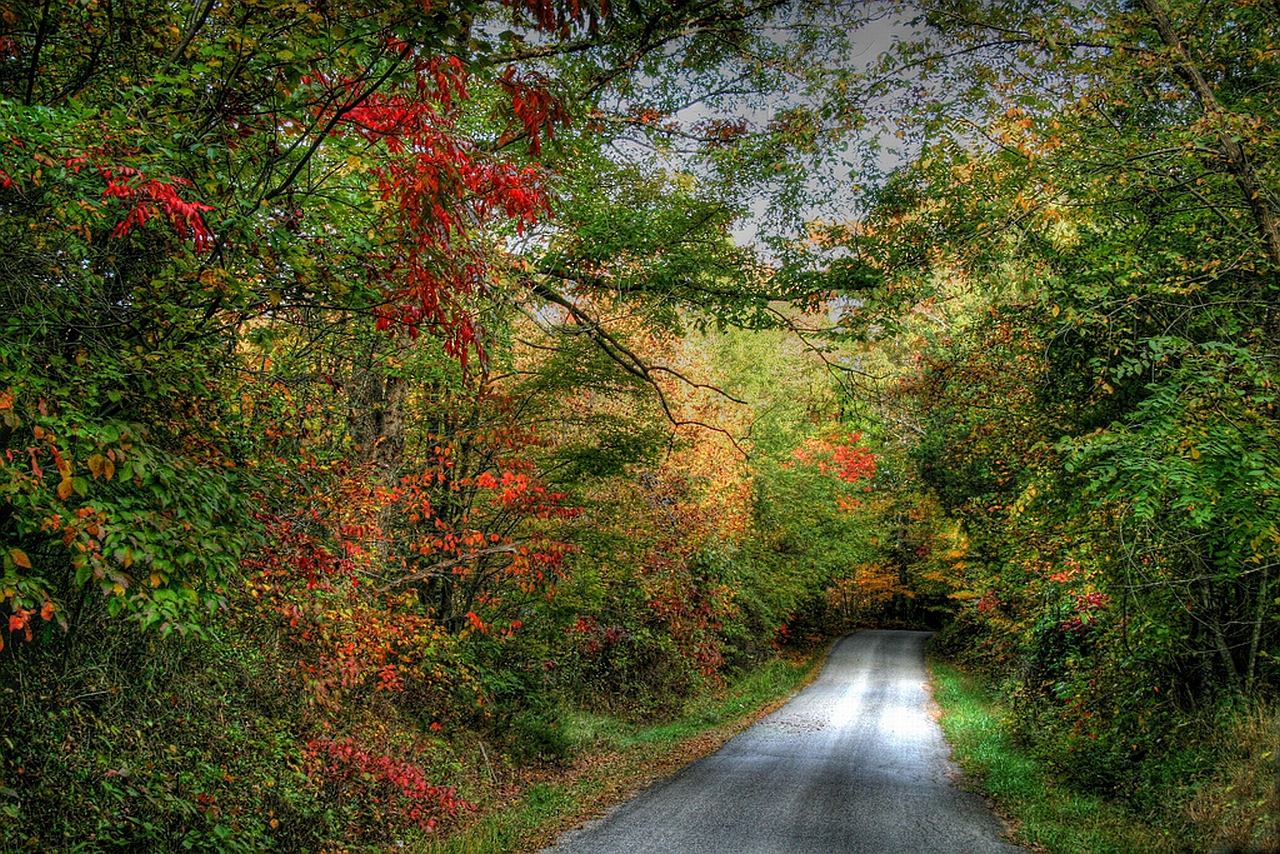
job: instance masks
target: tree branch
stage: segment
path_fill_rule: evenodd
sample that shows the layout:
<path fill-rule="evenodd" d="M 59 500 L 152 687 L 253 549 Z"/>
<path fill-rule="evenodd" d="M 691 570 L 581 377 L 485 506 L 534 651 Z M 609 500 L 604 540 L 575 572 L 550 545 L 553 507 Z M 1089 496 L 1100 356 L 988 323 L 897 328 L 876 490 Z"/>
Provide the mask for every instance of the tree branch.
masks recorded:
<path fill-rule="evenodd" d="M 1229 168 L 1253 216 L 1267 255 L 1274 267 L 1280 268 L 1280 230 L 1277 226 L 1276 214 L 1268 201 L 1267 192 L 1244 148 L 1223 129 L 1217 132 L 1218 142 L 1228 162 Z M 1162 40 L 1175 56 L 1175 70 L 1188 85 L 1206 113 L 1213 117 L 1222 117 L 1226 112 L 1218 101 L 1211 87 L 1173 27 L 1159 0 L 1142 0 Z"/>
<path fill-rule="evenodd" d="M 441 561 L 433 564 L 422 570 L 400 578 L 379 589 L 378 593 L 384 593 L 394 588 L 435 577 L 444 577 L 453 578 L 455 573 L 445 571 L 477 561 L 483 558 L 498 554 L 515 554 L 522 545 L 515 543 L 481 549 L 451 560 Z"/>
<path fill-rule="evenodd" d="M 743 403 L 717 387 L 692 382 L 674 369 L 664 366 L 650 365 L 604 329 L 598 321 L 565 297 L 533 279 L 526 279 L 525 284 L 538 297 L 564 309 L 573 320 L 578 329 L 589 337 L 608 357 L 629 374 L 643 381 L 653 389 L 664 415 L 673 426 L 697 426 L 725 436 L 740 454 L 748 456 L 735 437 L 725 429 L 698 420 L 678 418 L 672 409 L 665 393 L 652 374 L 658 372 L 667 373 L 696 388 L 709 389 L 736 403 Z"/>

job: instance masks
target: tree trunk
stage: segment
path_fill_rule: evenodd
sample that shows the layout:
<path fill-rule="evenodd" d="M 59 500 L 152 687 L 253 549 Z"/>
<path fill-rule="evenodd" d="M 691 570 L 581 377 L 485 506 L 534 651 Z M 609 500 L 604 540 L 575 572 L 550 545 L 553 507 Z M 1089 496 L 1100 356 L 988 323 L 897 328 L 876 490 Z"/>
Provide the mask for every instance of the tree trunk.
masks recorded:
<path fill-rule="evenodd" d="M 1246 673 L 1246 687 L 1251 690 L 1254 686 L 1256 675 L 1256 667 L 1264 617 L 1267 611 L 1266 604 L 1267 595 L 1270 587 L 1268 569 L 1263 566 L 1253 617 L 1253 622 Z"/>
<path fill-rule="evenodd" d="M 393 485 L 399 476 L 405 442 L 403 410 L 407 386 L 403 378 L 388 372 L 381 358 L 386 343 L 380 342 L 374 347 L 366 364 L 353 370 L 348 393 L 348 429 L 357 448 L 357 459 L 362 463 L 373 463 L 377 470 L 379 483 L 386 485 Z"/>
<path fill-rule="evenodd" d="M 1267 188 L 1258 177 L 1256 170 L 1241 144 L 1224 130 L 1218 132 L 1218 142 L 1243 199 L 1252 214 L 1266 253 L 1274 268 L 1280 268 L 1280 233 L 1275 212 L 1269 201 Z M 1175 56 L 1175 69 L 1191 89 L 1206 113 L 1212 116 L 1221 116 L 1225 112 L 1209 84 L 1178 35 L 1158 0 L 1143 0 L 1143 4 L 1151 16 L 1161 39 Z"/>

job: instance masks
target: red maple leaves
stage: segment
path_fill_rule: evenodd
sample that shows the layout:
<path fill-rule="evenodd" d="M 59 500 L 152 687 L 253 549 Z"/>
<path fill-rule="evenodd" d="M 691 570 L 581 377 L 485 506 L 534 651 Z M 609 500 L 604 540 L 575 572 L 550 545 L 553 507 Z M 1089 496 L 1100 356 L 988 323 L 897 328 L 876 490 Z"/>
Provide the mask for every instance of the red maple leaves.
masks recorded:
<path fill-rule="evenodd" d="M 862 438 L 861 432 L 841 436 L 809 439 L 792 453 L 793 459 L 797 462 L 813 466 L 822 474 L 834 473 L 837 478 L 845 483 L 852 484 L 872 478 L 876 471 L 876 458 L 868 448 L 858 444 Z"/>

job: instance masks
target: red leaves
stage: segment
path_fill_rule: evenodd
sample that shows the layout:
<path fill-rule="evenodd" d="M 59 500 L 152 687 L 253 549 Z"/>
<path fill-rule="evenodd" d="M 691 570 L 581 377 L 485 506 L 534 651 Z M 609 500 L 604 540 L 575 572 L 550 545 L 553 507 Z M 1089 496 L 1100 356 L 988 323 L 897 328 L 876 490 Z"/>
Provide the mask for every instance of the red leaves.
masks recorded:
<path fill-rule="evenodd" d="M 317 588 L 330 589 L 333 577 L 354 578 L 354 564 L 347 554 L 336 551 L 333 545 L 316 536 L 316 531 L 325 531 L 318 508 L 313 507 L 301 512 L 297 518 L 287 518 L 276 515 L 256 514 L 255 518 L 265 526 L 268 544 L 241 563 L 245 568 L 257 571 L 259 580 L 264 585 L 287 587 L 300 580 L 308 590 Z M 338 547 L 344 551 L 345 542 Z"/>
<path fill-rule="evenodd" d="M 861 432 L 837 438 L 819 438 L 809 439 L 791 454 L 795 461 L 816 467 L 821 474 L 834 473 L 837 478 L 847 484 L 853 484 L 873 477 L 876 470 L 876 459 L 868 448 L 857 444 L 861 439 Z"/>
<path fill-rule="evenodd" d="M 1063 622 L 1062 626 L 1063 630 L 1078 634 L 1082 633 L 1092 626 L 1102 614 L 1110 608 L 1111 597 L 1104 593 L 1096 591 L 1086 593 L 1076 594 L 1074 598 L 1074 614 Z"/>
<path fill-rule="evenodd" d="M 542 75 L 534 72 L 519 73 L 513 66 L 507 66 L 498 81 L 510 95 L 513 114 L 529 141 L 530 152 L 536 156 L 540 154 L 543 134 L 551 140 L 556 124 L 569 124 L 569 114 L 562 101 L 554 97 L 549 90 L 549 80 Z M 503 134 L 499 144 L 504 145 L 517 137 L 510 126 Z"/>
<path fill-rule="evenodd" d="M 203 218 L 203 214 L 213 210 L 211 206 L 196 202 L 188 202 L 179 196 L 175 185 L 188 186 L 189 182 L 175 177 L 168 182 L 146 178 L 137 170 L 130 167 L 119 166 L 114 168 L 98 167 L 107 184 L 102 194 L 103 199 L 114 198 L 122 200 L 128 209 L 126 217 L 113 229 L 112 237 L 128 236 L 133 227 L 143 225 L 159 211 L 168 219 L 170 225 L 181 238 L 192 237 L 196 253 L 203 253 L 212 247 L 214 239 Z"/>
<path fill-rule="evenodd" d="M 500 479 L 487 471 L 476 476 L 475 486 L 496 492 L 494 499 L 506 509 L 518 511 L 526 515 L 539 518 L 556 518 L 567 519 L 574 518 L 581 513 L 581 508 L 566 507 L 562 504 L 568 497 L 566 493 L 552 492 L 539 485 L 527 474 L 509 469 L 501 472 Z"/>
<path fill-rule="evenodd" d="M 606 17 L 610 14 L 607 0 L 601 0 L 593 7 L 586 7 L 581 0 L 515 0 L 503 0 L 503 4 L 516 10 L 522 6 L 531 16 L 542 31 L 549 32 L 558 30 L 566 36 L 570 22 L 579 23 L 583 21 L 585 12 L 591 12 L 593 16 L 597 14 L 601 17 Z"/>
<path fill-rule="evenodd" d="M 379 244 L 378 273 L 383 279 L 388 301 L 377 312 L 378 329 L 403 329 L 414 337 L 425 323 L 444 339 L 446 352 L 465 361 L 469 352 L 480 348 L 468 297 L 487 292 L 492 278 L 493 244 L 486 238 L 490 227 L 508 224 L 521 234 L 551 212 L 540 169 L 506 161 L 484 151 L 459 131 L 449 110 L 455 99 L 467 97 L 464 66 L 455 58 L 420 61 L 414 84 L 396 92 L 359 95 L 361 84 L 312 76 L 308 81 L 335 94 L 326 103 L 347 105 L 333 108 L 334 135 L 355 135 L 386 150 L 372 169 L 381 201 L 388 204 Z M 564 109 L 537 95 L 530 84 L 519 89 L 539 104 L 525 117 L 540 130 L 549 122 L 564 119 Z"/>
<path fill-rule="evenodd" d="M 373 813 L 370 818 L 385 817 L 380 807 L 389 807 L 400 821 L 415 824 L 423 830 L 432 831 L 441 818 L 455 818 L 460 810 L 470 805 L 458 798 L 455 786 L 436 786 L 429 782 L 424 766 L 412 760 L 381 752 L 354 736 L 335 739 L 323 737 L 308 742 L 305 752 L 311 783 L 333 800 L 361 803 L 363 809 Z"/>
<path fill-rule="evenodd" d="M 85 150 L 52 156 L 37 149 L 8 165 L 10 170 L 0 170 L 0 187 L 11 189 L 26 183 L 37 185 L 47 178 L 45 170 L 59 169 L 77 176 L 84 171 L 98 176 L 104 183 L 100 199 L 121 201 L 126 213 L 112 228 L 111 237 L 123 238 L 155 217 L 162 217 L 180 238 L 192 240 L 196 253 L 205 253 L 213 247 L 214 236 L 204 220 L 204 214 L 213 210 L 212 206 L 189 200 L 180 195 L 179 188 L 190 188 L 190 182 L 183 178 L 166 175 L 159 178 L 149 177 L 137 168 L 125 165 L 119 161 L 138 153 L 130 150 L 112 150 L 102 144 Z M 20 152 L 28 149 L 21 139 L 11 137 L 7 144 Z M 90 233 L 84 225 L 76 224 L 70 228 L 89 237 Z M 92 212 L 93 207 L 82 201 Z"/>
<path fill-rule="evenodd" d="M 876 469 L 876 461 L 871 452 L 866 447 L 850 445 L 838 445 L 833 448 L 833 456 L 838 468 L 837 477 L 847 483 L 854 483 L 860 480 L 873 476 Z M 856 434 L 848 438 L 851 443 L 859 440 L 861 434 Z"/>

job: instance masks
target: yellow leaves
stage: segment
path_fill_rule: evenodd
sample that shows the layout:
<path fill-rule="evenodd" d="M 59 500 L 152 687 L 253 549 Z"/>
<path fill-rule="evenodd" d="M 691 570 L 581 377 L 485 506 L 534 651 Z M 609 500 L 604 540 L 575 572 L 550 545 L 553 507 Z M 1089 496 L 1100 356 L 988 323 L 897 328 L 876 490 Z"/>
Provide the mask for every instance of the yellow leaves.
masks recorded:
<path fill-rule="evenodd" d="M 211 267 L 202 271 L 199 275 L 199 282 L 204 287 L 219 290 L 226 290 L 229 276 L 225 269 L 218 267 Z"/>
<path fill-rule="evenodd" d="M 60 481 L 56 489 L 56 493 L 59 499 L 64 501 L 70 498 L 74 490 L 74 486 L 71 478 L 67 477 Z"/>
<path fill-rule="evenodd" d="M 32 568 L 32 564 L 27 554 L 22 549 L 14 548 L 9 550 L 9 556 L 15 565 L 28 570 Z"/>
<path fill-rule="evenodd" d="M 87 464 L 92 475 L 95 480 L 102 477 L 109 481 L 113 478 L 115 471 L 114 463 L 111 459 L 100 454 L 94 454 L 88 459 Z"/>

